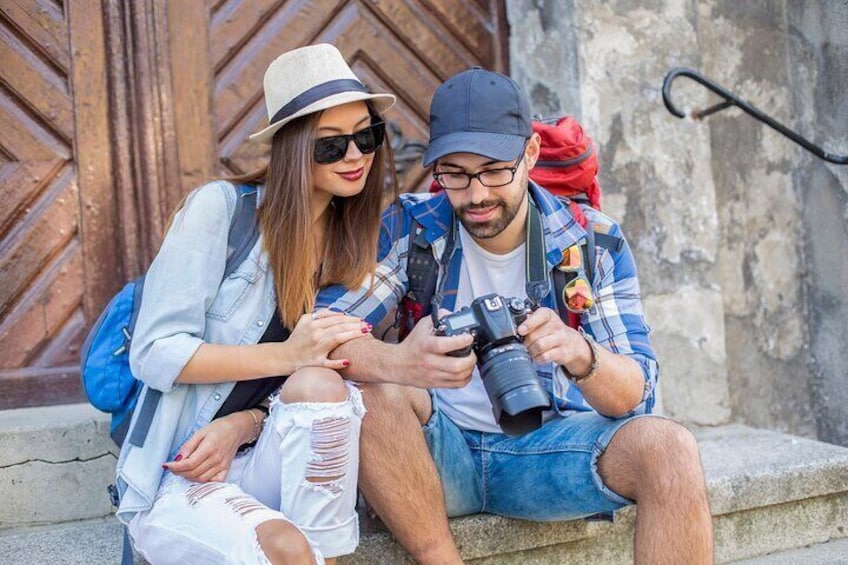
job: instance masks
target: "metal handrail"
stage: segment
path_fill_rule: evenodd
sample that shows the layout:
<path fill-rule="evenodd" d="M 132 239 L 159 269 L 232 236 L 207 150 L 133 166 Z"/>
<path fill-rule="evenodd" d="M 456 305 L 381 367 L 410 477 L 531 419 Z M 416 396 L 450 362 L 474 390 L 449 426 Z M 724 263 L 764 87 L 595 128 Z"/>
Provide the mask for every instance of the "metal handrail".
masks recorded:
<path fill-rule="evenodd" d="M 682 75 L 697 82 L 725 100 L 703 110 L 693 110 L 690 115 L 694 120 L 699 120 L 717 112 L 732 106 L 736 106 L 754 118 L 764 123 L 800 145 L 820 158 L 834 164 L 843 165 L 848 164 L 848 155 L 837 155 L 824 150 L 792 130 L 783 125 L 752 105 L 706 77 L 691 69 L 683 67 L 677 67 L 668 72 L 663 82 L 662 92 L 664 104 L 670 113 L 679 118 L 685 118 L 686 114 L 677 108 L 671 100 L 671 85 L 674 79 Z"/>

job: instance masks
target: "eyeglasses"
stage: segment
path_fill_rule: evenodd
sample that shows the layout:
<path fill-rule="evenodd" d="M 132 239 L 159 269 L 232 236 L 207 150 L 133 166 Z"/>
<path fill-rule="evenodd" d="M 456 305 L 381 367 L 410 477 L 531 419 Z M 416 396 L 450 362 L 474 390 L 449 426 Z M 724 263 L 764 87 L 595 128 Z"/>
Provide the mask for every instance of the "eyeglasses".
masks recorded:
<path fill-rule="evenodd" d="M 521 159 L 524 157 L 524 147 L 519 155 L 516 159 L 512 167 L 508 167 L 484 170 L 474 174 L 462 172 L 434 172 L 433 176 L 440 186 L 447 190 L 462 190 L 466 189 L 470 186 L 472 179 L 477 179 L 484 186 L 490 188 L 495 188 L 505 186 L 509 184 L 514 180 L 515 174 L 519 167 Z"/>
<path fill-rule="evenodd" d="M 331 164 L 339 161 L 345 157 L 351 140 L 362 154 L 369 154 L 374 152 L 382 145 L 385 134 L 385 125 L 382 121 L 351 134 L 326 137 L 316 139 L 313 154 L 315 161 L 320 164 Z"/>

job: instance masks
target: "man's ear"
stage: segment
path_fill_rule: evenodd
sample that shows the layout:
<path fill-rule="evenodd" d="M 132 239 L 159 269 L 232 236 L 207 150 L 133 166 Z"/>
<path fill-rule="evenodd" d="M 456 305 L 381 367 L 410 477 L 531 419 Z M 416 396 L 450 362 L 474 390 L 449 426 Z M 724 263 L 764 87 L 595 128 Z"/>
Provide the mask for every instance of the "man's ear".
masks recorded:
<path fill-rule="evenodd" d="M 539 134 L 534 132 L 528 140 L 525 152 L 525 160 L 528 170 L 533 168 L 538 160 L 540 155 L 541 141 Z"/>

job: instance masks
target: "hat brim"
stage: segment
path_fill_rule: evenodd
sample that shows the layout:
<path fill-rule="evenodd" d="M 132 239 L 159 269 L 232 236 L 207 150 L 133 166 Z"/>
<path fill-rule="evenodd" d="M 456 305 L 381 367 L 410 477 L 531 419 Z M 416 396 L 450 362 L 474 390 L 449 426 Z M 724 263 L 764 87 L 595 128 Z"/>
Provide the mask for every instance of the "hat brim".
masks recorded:
<path fill-rule="evenodd" d="M 300 117 L 351 102 L 362 101 L 372 101 L 375 111 L 381 114 L 392 107 L 396 100 L 396 96 L 389 94 L 374 94 L 362 92 L 342 92 L 324 98 L 277 122 L 249 136 L 251 142 L 270 144 L 274 135 L 278 130 L 291 121 Z"/>
<path fill-rule="evenodd" d="M 527 140 L 525 136 L 484 132 L 458 132 L 446 135 L 431 141 L 423 157 L 423 164 L 426 168 L 437 160 L 447 155 L 457 153 L 469 153 L 483 156 L 496 161 L 512 161 L 516 159 Z"/>

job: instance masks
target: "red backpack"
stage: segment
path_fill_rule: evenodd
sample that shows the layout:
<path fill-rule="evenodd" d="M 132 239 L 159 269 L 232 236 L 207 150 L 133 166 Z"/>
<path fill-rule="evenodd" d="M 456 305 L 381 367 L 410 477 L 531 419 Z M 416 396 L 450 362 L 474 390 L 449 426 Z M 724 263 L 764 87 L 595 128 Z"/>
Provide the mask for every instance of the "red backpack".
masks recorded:
<path fill-rule="evenodd" d="M 597 156 L 593 142 L 584 132 L 580 124 L 571 115 L 555 119 L 539 119 L 532 121 L 533 132 L 539 134 L 541 141 L 540 157 L 530 174 L 532 180 L 560 198 L 564 203 L 568 204 L 575 219 L 587 232 L 588 240 L 585 245 L 581 245 L 581 254 L 588 281 L 592 280 L 596 245 L 618 252 L 623 244 L 622 239 L 597 230 L 596 226 L 590 226 L 578 203 L 586 204 L 600 211 L 601 204 L 601 189 L 597 180 L 598 165 Z M 434 295 L 438 273 L 438 264 L 429 247 L 419 245 L 420 238 L 411 237 L 410 241 L 407 273 L 409 281 L 409 289 L 401 304 L 398 321 L 400 338 L 405 337 L 419 319 L 430 312 L 430 303 Z M 554 283 L 558 310 L 571 327 L 576 329 L 580 323 L 579 315 L 567 309 L 563 295 L 564 289 L 576 274 L 554 269 Z M 443 189 L 434 179 L 430 187 L 430 192 L 437 192 Z M 414 218 L 409 234 L 417 233 L 418 225 Z"/>
<path fill-rule="evenodd" d="M 597 180 L 598 165 L 596 152 L 592 140 L 586 135 L 578 122 L 572 116 L 565 116 L 553 122 L 546 120 L 532 122 L 533 132 L 539 134 L 541 141 L 540 157 L 535 166 L 530 172 L 530 178 L 538 184 L 558 196 L 568 198 L 574 218 L 585 228 L 588 222 L 576 202 L 586 203 L 596 209 L 601 210 L 601 189 Z"/>

